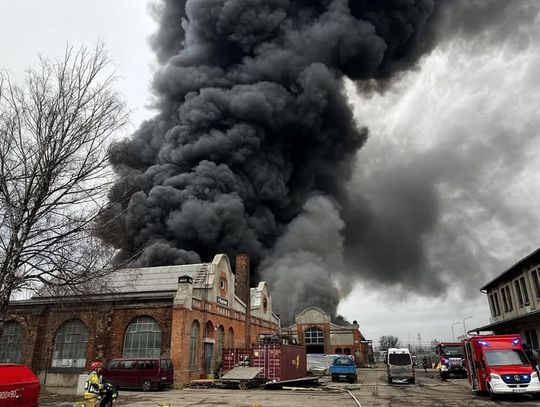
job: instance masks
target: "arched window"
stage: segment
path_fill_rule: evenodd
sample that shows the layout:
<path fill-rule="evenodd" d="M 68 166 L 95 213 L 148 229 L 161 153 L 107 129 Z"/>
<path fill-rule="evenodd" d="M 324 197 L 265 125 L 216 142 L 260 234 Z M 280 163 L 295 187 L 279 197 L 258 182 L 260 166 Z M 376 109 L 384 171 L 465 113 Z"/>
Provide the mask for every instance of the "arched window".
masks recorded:
<path fill-rule="evenodd" d="M 214 337 L 214 327 L 212 322 L 211 321 L 207 321 L 205 328 L 204 337 L 207 338 L 213 339 Z"/>
<path fill-rule="evenodd" d="M 59 328 L 55 336 L 53 353 L 51 366 L 61 368 L 85 368 L 86 360 L 88 337 L 88 330 L 85 324 L 78 319 L 73 319 L 63 323 Z"/>
<path fill-rule="evenodd" d="M 189 363 L 192 367 L 193 366 L 197 364 L 197 351 L 198 351 L 197 347 L 199 336 L 200 325 L 198 321 L 195 319 L 192 323 L 191 331 L 190 335 L 190 339 L 189 352 L 190 350 Z"/>
<path fill-rule="evenodd" d="M 324 334 L 322 330 L 318 328 L 314 327 L 312 327 L 305 331 L 305 344 L 324 344 Z"/>
<path fill-rule="evenodd" d="M 4 324 L 0 330 L 0 362 L 7 363 L 21 363 L 22 358 L 21 354 L 22 348 L 22 329 L 19 323 L 15 321 L 9 321 Z"/>
<path fill-rule="evenodd" d="M 231 326 L 228 330 L 228 339 L 227 337 L 228 343 L 228 348 L 234 348 L 234 331 L 232 327 Z"/>
<path fill-rule="evenodd" d="M 224 329 L 222 325 L 219 325 L 217 329 L 217 338 L 216 345 L 217 343 L 216 350 L 216 357 L 221 360 L 222 356 L 223 347 L 224 339 Z"/>
<path fill-rule="evenodd" d="M 141 357 L 160 356 L 161 354 L 162 338 L 162 332 L 157 321 L 150 317 L 146 316 L 142 316 L 135 319 L 131 322 L 127 329 L 124 342 L 124 348 L 123 357 Z"/>
<path fill-rule="evenodd" d="M 313 327 L 306 330 L 304 334 L 304 341 L 307 353 L 318 353 L 320 354 L 325 353 L 324 340 L 324 332 L 320 329 L 316 327 Z"/>

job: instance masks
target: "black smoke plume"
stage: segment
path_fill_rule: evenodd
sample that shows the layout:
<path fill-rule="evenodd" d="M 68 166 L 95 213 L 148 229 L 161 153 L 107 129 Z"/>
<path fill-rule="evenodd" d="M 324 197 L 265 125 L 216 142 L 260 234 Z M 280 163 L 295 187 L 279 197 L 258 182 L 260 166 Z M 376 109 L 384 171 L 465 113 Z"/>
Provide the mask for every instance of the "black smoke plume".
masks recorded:
<path fill-rule="evenodd" d="M 119 248 L 121 259 L 141 253 L 137 264 L 152 265 L 207 261 L 216 253 L 249 253 L 253 265 L 272 283 L 277 312 L 289 319 L 304 306 L 319 305 L 334 314 L 339 300 L 339 288 L 333 285 L 331 267 L 342 267 L 342 260 L 328 248 L 343 248 L 341 235 L 345 227 L 339 211 L 349 211 L 344 186 L 350 175 L 356 152 L 367 139 L 367 130 L 356 126 L 343 88 L 343 79 L 387 81 L 398 73 L 411 67 L 433 42 L 430 20 L 434 7 L 433 0 L 196 0 L 188 1 L 166 0 L 157 7 L 160 13 L 160 27 L 152 42 L 162 67 L 155 76 L 153 84 L 159 115 L 141 125 L 131 138 L 115 145 L 111 151 L 111 160 L 119 179 L 110 192 L 110 206 L 101 219 L 101 238 Z M 330 236 L 336 237 L 324 247 L 320 247 Z M 328 230 L 321 228 L 330 219 Z"/>

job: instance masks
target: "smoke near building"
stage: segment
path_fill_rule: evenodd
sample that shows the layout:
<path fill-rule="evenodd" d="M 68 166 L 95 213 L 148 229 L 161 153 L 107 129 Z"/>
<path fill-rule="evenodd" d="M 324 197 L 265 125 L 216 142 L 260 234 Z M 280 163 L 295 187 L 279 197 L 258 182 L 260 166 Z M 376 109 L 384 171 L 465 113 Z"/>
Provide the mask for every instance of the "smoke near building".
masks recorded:
<path fill-rule="evenodd" d="M 308 305 L 317 305 L 334 314 L 340 299 L 351 288 L 350 278 L 359 279 L 370 265 L 377 266 L 385 236 L 363 195 L 353 200 L 347 190 L 355 165 L 362 167 L 357 154 L 368 138 L 368 129 L 355 122 L 344 84 L 349 79 L 362 91 L 385 90 L 392 81 L 414 66 L 445 35 L 474 35 L 471 20 L 459 18 L 469 6 L 467 17 L 489 11 L 496 17 L 496 1 L 474 2 L 474 7 L 464 2 L 421 0 L 390 1 L 364 0 L 207 0 L 187 1 L 165 0 L 157 5 L 160 27 L 151 41 L 161 65 L 152 83 L 158 115 L 142 124 L 132 137 L 113 146 L 110 157 L 119 179 L 109 193 L 110 205 L 101 218 L 100 237 L 119 249 L 119 259 L 135 258 L 140 267 L 206 261 L 218 253 L 249 253 L 256 278 L 263 278 L 272 284 L 275 308 L 286 320 Z M 391 268 L 414 270 L 425 258 L 421 235 L 407 237 Z M 405 187 L 434 204 L 413 223 L 430 228 L 438 216 L 436 199 L 412 181 Z M 386 233 L 404 232 L 397 228 L 389 228 Z"/>

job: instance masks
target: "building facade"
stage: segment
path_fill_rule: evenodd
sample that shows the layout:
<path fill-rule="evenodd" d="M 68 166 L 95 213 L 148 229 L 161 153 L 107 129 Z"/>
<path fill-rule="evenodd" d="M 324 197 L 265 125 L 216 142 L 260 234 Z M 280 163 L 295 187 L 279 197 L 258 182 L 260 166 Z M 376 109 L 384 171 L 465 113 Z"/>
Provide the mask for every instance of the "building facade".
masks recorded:
<path fill-rule="evenodd" d="M 260 334 L 279 332 L 279 319 L 272 311 L 272 300 L 268 285 L 263 281 L 254 288 L 249 287 L 249 258 L 240 255 L 236 262 L 236 276 L 232 271 L 227 255 L 219 254 L 209 263 L 121 270 L 111 275 L 106 292 L 80 297 L 39 297 L 11 303 L 7 316 L 0 330 L 0 362 L 24 363 L 37 372 L 43 382 L 49 385 L 76 385 L 79 374 L 88 370 L 91 361 L 98 359 L 104 361 L 119 357 L 166 356 L 172 359 L 175 370 L 175 385 L 181 386 L 212 373 L 220 363 L 222 348 L 227 347 L 249 347 Z"/>
<path fill-rule="evenodd" d="M 536 349 L 540 348 L 539 336 L 540 332 L 540 248 L 519 261 L 482 287 L 480 291 L 486 295 L 491 315 L 489 325 L 473 329 L 477 331 L 492 331 L 497 334 L 520 333 L 523 342 Z"/>
<path fill-rule="evenodd" d="M 307 354 L 315 353 L 320 354 L 340 354 L 353 355 L 358 366 L 364 366 L 370 363 L 369 361 L 370 341 L 366 341 L 360 330 L 356 321 L 349 325 L 339 325 L 332 322 L 331 315 L 316 307 L 308 307 L 295 316 L 295 324 L 285 329 L 284 332 L 297 338 L 298 342 L 304 346 Z"/>

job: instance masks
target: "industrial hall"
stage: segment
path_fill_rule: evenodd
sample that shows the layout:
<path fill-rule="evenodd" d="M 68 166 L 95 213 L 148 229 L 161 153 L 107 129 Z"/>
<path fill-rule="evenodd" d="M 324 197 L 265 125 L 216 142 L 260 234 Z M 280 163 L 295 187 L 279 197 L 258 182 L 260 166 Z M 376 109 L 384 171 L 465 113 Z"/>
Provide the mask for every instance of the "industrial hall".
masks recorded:
<path fill-rule="evenodd" d="M 308 307 L 296 315 L 294 324 L 282 330 L 297 338 L 298 342 L 306 347 L 306 354 L 342 354 L 354 356 L 357 366 L 365 366 L 369 364 L 372 357 L 371 341 L 367 341 L 360 331 L 358 323 L 354 320 L 352 324 L 341 320 L 341 324 L 332 322 L 332 316 L 321 309 L 317 307 Z"/>
<path fill-rule="evenodd" d="M 111 275 L 107 292 L 80 297 L 74 296 L 51 297 L 45 296 L 10 302 L 7 317 L 0 332 L 0 362 L 24 363 L 37 373 L 42 383 L 52 386 L 72 386 L 77 384 L 78 376 L 89 368 L 91 361 L 98 359 L 104 361 L 119 357 L 160 356 L 170 357 L 174 365 L 174 386 L 184 386 L 192 380 L 211 373 L 221 361 L 222 349 L 249 347 L 261 334 L 276 333 L 280 330 L 280 319 L 272 312 L 272 299 L 267 282 L 261 282 L 252 289 L 249 282 L 249 258 L 244 255 L 237 255 L 234 274 L 227 255 L 219 254 L 209 263 L 118 270 Z"/>

